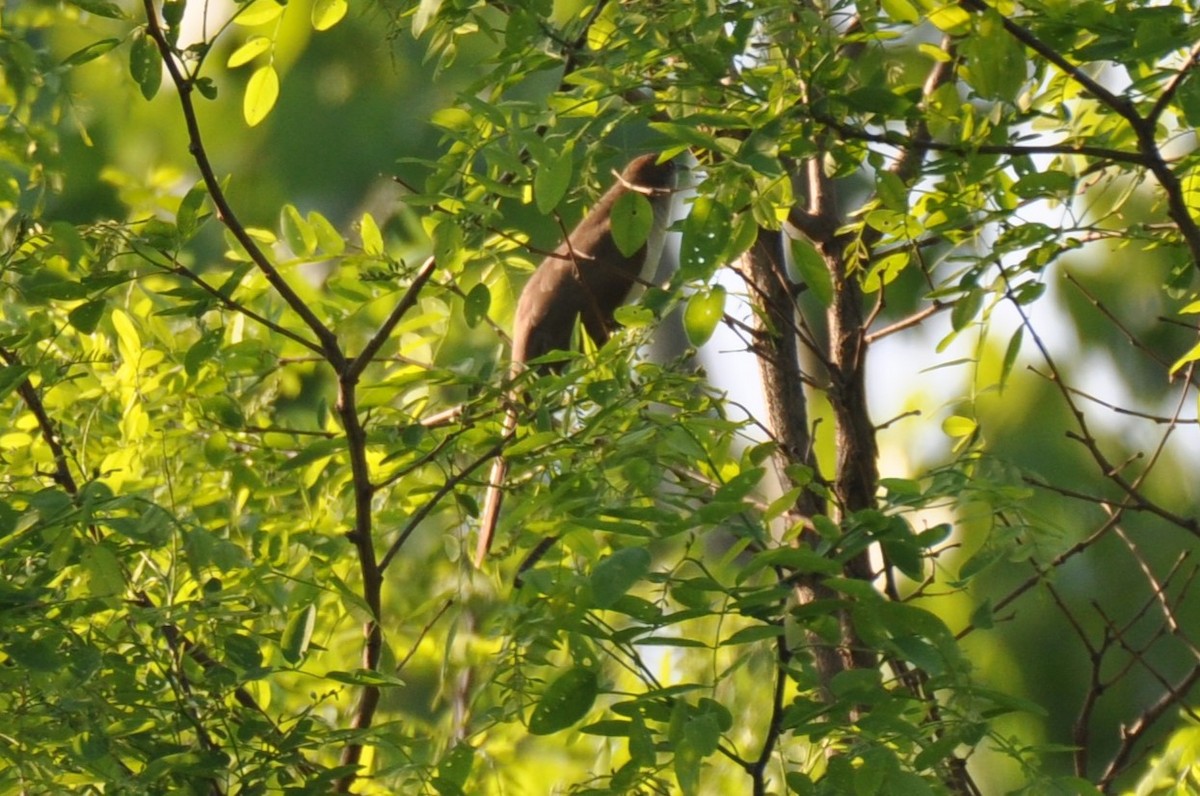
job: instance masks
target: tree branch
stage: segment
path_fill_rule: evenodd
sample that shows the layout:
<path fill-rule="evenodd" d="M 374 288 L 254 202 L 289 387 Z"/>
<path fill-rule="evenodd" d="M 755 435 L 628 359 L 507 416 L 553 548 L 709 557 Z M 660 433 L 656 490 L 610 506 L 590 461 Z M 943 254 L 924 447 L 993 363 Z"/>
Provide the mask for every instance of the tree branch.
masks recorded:
<path fill-rule="evenodd" d="M 279 295 L 316 336 L 327 359 L 336 370 L 341 370 L 345 359 L 334 332 L 318 318 L 273 265 L 233 212 L 213 168 L 204 145 L 193 101 L 194 84 L 190 76 L 184 75 L 160 23 L 153 0 L 143 0 L 148 34 L 157 46 L 164 64 L 177 91 L 189 140 L 189 150 L 199 169 L 219 219 L 230 231 Z"/>

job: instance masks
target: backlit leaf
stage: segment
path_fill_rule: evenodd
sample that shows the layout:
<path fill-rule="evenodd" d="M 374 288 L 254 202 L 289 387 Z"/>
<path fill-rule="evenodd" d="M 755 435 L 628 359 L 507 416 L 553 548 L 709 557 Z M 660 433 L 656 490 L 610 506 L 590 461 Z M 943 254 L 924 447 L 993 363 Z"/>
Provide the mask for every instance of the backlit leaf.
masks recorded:
<path fill-rule="evenodd" d="M 720 285 L 715 285 L 706 291 L 699 291 L 690 296 L 685 308 L 683 319 L 685 331 L 690 343 L 695 346 L 701 346 L 710 339 L 723 317 L 726 299 L 726 289 Z"/>
<path fill-rule="evenodd" d="M 260 123 L 270 112 L 276 103 L 279 93 L 279 77 L 273 66 L 268 64 L 261 67 L 255 71 L 248 82 L 243 104 L 243 115 L 248 125 L 252 127 Z"/>

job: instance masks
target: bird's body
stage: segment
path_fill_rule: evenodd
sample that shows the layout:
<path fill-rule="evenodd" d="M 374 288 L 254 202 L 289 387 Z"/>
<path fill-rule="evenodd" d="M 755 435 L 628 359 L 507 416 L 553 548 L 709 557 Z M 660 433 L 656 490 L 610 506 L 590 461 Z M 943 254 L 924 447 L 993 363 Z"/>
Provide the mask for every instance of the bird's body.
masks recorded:
<path fill-rule="evenodd" d="M 588 335 L 598 346 L 605 344 L 614 325 L 614 313 L 645 280 L 653 277 L 661 253 L 676 171 L 673 161 L 658 163 L 655 155 L 642 155 L 629 163 L 616 181 L 553 254 L 543 260 L 521 292 L 514 321 L 511 376 L 516 377 L 529 362 L 554 350 L 568 350 L 577 317 Z M 612 236 L 612 207 L 623 194 L 633 191 L 646 195 L 655 216 L 646 243 L 628 257 L 621 252 Z M 490 548 L 500 510 L 503 482 L 507 469 L 504 457 L 499 455 L 493 465 L 484 506 L 474 564 L 480 566 Z M 517 420 L 515 400 L 510 400 L 504 423 L 505 438 L 515 431 Z"/>

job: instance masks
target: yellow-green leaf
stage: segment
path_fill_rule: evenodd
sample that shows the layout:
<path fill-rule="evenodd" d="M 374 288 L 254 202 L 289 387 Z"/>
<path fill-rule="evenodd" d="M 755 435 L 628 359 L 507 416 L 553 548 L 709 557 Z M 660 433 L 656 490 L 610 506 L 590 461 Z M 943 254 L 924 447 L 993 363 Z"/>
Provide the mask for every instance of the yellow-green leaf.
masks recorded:
<path fill-rule="evenodd" d="M 235 68 L 250 62 L 259 55 L 270 49 L 272 42 L 270 38 L 263 36 L 255 36 L 250 38 L 233 52 L 227 60 L 227 67 Z"/>
<path fill-rule="evenodd" d="M 268 64 L 257 69 L 249 80 L 245 94 L 243 110 L 245 119 L 248 125 L 252 127 L 260 123 L 272 110 L 278 98 L 279 90 L 279 77 L 273 66 Z"/>
<path fill-rule="evenodd" d="M 1180 368 L 1189 363 L 1200 359 L 1200 343 L 1197 343 L 1183 355 L 1173 363 L 1170 369 L 1169 374 L 1173 376 Z"/>
<path fill-rule="evenodd" d="M 273 21 L 283 13 L 284 6 L 272 0 L 256 0 L 243 8 L 243 9 L 234 19 L 234 23 L 245 26 L 255 26 L 265 24 Z"/>
<path fill-rule="evenodd" d="M 364 253 L 374 256 L 383 255 L 384 248 L 382 236 L 379 227 L 370 213 L 364 213 L 360 226 L 360 231 Z"/>
<path fill-rule="evenodd" d="M 695 293 L 690 297 L 685 308 L 683 319 L 686 335 L 693 346 L 701 346 L 710 339 L 717 325 L 723 319 L 726 297 L 726 289 L 719 284 L 708 290 Z"/>
<path fill-rule="evenodd" d="M 316 0 L 312 9 L 311 20 L 313 28 L 318 31 L 325 31 L 340 22 L 347 12 L 348 8 L 347 0 Z"/>
<path fill-rule="evenodd" d="M 588 48 L 594 51 L 599 51 L 605 49 L 618 31 L 617 21 L 618 15 L 621 11 L 621 5 L 617 3 L 611 3 L 604 6 L 600 13 L 588 28 L 587 39 Z"/>
<path fill-rule="evenodd" d="M 295 664 L 299 662 L 309 646 L 315 625 L 316 609 L 315 604 L 310 604 L 292 615 L 289 620 L 280 641 L 281 651 L 284 658 L 288 663 Z"/>
<path fill-rule="evenodd" d="M 952 415 L 945 420 L 942 425 L 943 431 L 949 436 L 957 438 L 968 436 L 976 431 L 977 425 L 973 419 L 962 416 Z"/>

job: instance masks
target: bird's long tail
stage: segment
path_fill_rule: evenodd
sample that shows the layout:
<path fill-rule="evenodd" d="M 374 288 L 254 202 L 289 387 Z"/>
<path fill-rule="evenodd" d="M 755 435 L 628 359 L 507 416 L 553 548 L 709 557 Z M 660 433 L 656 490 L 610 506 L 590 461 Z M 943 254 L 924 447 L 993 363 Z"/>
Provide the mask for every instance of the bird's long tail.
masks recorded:
<path fill-rule="evenodd" d="M 506 459 L 502 453 L 496 457 L 491 469 L 474 559 L 475 568 L 482 567 L 493 541 L 503 497 L 503 487 L 508 468 Z M 517 414 L 515 406 L 510 405 L 505 414 L 502 439 L 507 442 L 514 435 L 517 424 Z"/>

